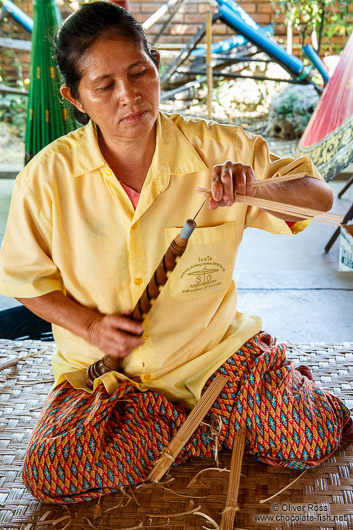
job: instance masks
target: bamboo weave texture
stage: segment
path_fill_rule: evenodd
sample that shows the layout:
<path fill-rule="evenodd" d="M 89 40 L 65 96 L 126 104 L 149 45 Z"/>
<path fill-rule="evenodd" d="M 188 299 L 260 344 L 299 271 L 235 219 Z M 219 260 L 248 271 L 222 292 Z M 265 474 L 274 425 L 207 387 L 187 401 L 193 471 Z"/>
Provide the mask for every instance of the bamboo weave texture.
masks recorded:
<path fill-rule="evenodd" d="M 220 454 L 219 470 L 212 469 L 201 473 L 191 486 L 187 487 L 196 474 L 207 468 L 217 468 L 213 460 L 195 459 L 177 467 L 173 467 L 160 484 L 147 484 L 133 490 L 103 497 L 98 501 L 69 506 L 45 505 L 33 498 L 24 488 L 21 477 L 22 464 L 29 436 L 53 380 L 50 365 L 50 359 L 54 344 L 35 341 L 25 341 L 19 342 L 0 340 L 0 363 L 11 358 L 35 354 L 14 366 L 0 372 L 0 529 L 33 530 L 41 529 L 70 530 L 97 528 L 102 530 L 140 528 L 169 528 L 181 530 L 200 530 L 204 527 L 217 528 L 205 516 L 210 517 L 219 524 L 226 501 L 229 473 L 221 469 L 230 469 L 231 456 L 229 452 Z M 325 463 L 318 468 L 308 471 L 285 491 L 270 501 L 261 504 L 260 500 L 266 499 L 291 483 L 301 472 L 275 467 L 267 466 L 244 456 L 238 501 L 241 509 L 236 515 L 235 529 L 279 530 L 284 529 L 353 530 L 353 444 L 346 444 Z M 353 343 L 332 344 L 310 343 L 293 346 L 289 344 L 288 355 L 298 364 L 305 364 L 310 367 L 317 382 L 343 400 L 349 408 L 353 410 Z M 307 522 L 303 524 L 284 522 L 275 524 L 255 522 L 255 516 L 279 513 L 284 515 L 283 506 L 309 504 L 323 507 L 324 513 L 331 518 L 331 522 Z M 274 505 L 280 506 L 282 511 L 274 511 Z M 199 513 L 177 514 L 195 510 Z"/>

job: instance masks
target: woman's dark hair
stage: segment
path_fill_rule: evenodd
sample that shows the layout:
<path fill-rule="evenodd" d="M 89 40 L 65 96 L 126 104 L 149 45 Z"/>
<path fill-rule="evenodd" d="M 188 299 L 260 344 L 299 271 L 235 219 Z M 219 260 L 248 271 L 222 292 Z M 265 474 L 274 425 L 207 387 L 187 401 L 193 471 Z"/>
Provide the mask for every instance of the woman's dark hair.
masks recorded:
<path fill-rule="evenodd" d="M 157 62 L 155 51 L 150 47 L 141 24 L 125 9 L 113 3 L 105 1 L 98 1 L 91 3 L 83 4 L 78 11 L 67 18 L 57 33 L 55 40 L 55 58 L 64 83 L 70 88 L 73 96 L 78 97 L 78 87 L 82 74 L 80 67 L 81 60 L 90 47 L 100 38 L 104 36 L 116 35 L 141 44 L 153 62 Z M 79 123 L 86 124 L 89 120 L 88 115 L 81 112 L 74 106 L 74 114 Z"/>

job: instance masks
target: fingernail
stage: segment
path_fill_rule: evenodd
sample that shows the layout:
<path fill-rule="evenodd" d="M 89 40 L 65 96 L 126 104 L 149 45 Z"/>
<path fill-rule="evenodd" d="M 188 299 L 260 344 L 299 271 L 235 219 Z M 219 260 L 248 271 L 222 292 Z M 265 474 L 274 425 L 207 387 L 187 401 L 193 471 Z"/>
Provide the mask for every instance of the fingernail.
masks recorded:
<path fill-rule="evenodd" d="M 228 205 L 226 206 L 232 206 L 233 202 L 234 201 L 228 200 L 226 204 Z"/>

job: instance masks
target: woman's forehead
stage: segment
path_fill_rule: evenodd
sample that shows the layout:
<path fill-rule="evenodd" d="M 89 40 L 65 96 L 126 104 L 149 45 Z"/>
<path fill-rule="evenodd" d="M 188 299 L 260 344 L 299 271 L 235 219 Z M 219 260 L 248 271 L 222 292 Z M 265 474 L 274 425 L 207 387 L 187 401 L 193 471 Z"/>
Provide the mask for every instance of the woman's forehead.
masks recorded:
<path fill-rule="evenodd" d="M 93 69 L 97 71 L 105 70 L 110 67 L 125 69 L 132 67 L 135 63 L 151 61 L 142 43 L 115 35 L 111 35 L 98 38 L 95 42 L 87 51 L 81 61 L 81 68 L 85 71 Z"/>

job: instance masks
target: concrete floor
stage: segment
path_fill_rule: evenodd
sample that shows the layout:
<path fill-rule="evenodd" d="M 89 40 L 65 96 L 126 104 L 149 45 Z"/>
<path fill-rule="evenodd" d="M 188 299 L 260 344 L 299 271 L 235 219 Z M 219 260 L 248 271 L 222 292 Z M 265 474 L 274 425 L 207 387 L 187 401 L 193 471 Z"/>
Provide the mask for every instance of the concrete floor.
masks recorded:
<path fill-rule="evenodd" d="M 295 236 L 272 235 L 262 231 L 250 229 L 245 232 L 243 242 L 239 252 L 235 270 L 238 289 L 238 309 L 244 312 L 254 312 L 263 318 L 263 328 L 281 341 L 302 342 L 332 342 L 353 341 L 353 272 L 338 272 L 339 239 L 327 255 L 323 250 L 335 227 L 314 221 L 305 231 Z M 332 212 L 345 215 L 353 200 L 353 185 L 341 199 L 337 199 L 337 194 L 343 186 L 343 182 L 339 181 L 330 183 L 336 197 Z"/>
<path fill-rule="evenodd" d="M 336 242 L 328 254 L 324 254 L 324 247 L 334 230 L 333 226 L 312 221 L 310 228 L 295 236 L 277 236 L 255 229 L 248 229 L 245 233 L 239 252 L 234 274 L 238 288 L 238 309 L 243 312 L 252 313 L 262 316 L 264 329 L 281 341 L 290 341 L 294 343 L 323 342 L 353 342 L 353 272 L 338 272 L 338 259 L 339 241 Z M 0 241 L 3 237 L 14 180 L 0 179 Z M 353 200 L 353 185 L 340 200 L 336 198 L 333 212 L 345 215 Z M 18 301 L 0 296 L 0 310 L 18 305 Z M 335 181 L 330 184 L 336 196 L 345 183 L 341 181 Z"/>

